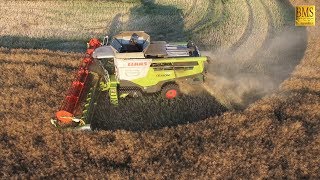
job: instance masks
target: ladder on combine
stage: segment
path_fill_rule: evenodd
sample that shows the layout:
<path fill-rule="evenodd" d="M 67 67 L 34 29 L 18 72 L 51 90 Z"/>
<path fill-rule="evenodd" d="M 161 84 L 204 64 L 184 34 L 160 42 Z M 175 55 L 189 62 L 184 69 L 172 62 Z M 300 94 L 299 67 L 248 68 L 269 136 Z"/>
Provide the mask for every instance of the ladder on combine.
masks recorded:
<path fill-rule="evenodd" d="M 111 104 L 115 105 L 116 107 L 118 104 L 118 92 L 117 85 L 118 85 L 114 75 L 111 75 L 110 78 L 111 82 L 110 80 L 109 95 L 109 96 Z"/>

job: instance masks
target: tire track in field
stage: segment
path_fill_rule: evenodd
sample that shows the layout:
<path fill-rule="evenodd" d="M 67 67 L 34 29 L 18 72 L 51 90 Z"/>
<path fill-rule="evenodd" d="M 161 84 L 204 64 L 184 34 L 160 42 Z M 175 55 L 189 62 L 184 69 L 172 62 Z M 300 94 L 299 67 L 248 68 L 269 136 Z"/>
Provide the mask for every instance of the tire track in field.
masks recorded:
<path fill-rule="evenodd" d="M 270 9 L 263 0 L 260 1 L 268 17 L 268 29 L 266 38 L 262 45 L 256 52 L 248 63 L 250 63 L 250 67 L 253 72 L 258 72 L 265 75 L 270 77 L 277 88 L 285 79 L 287 79 L 291 73 L 298 64 L 304 53 L 306 41 L 305 33 L 303 28 L 297 28 L 293 25 L 291 26 L 287 25 L 283 25 L 279 31 L 276 30 L 275 22 L 274 22 L 272 17 L 272 13 Z M 277 1 L 277 6 L 282 13 L 291 9 L 291 13 L 295 13 L 293 7 L 285 1 Z M 290 20 L 289 24 L 294 24 Z"/>
<path fill-rule="evenodd" d="M 187 34 L 191 34 L 200 32 L 201 31 L 210 26 L 214 26 L 218 24 L 220 21 L 225 15 L 225 11 L 222 10 L 226 7 L 225 6 L 221 0 L 210 0 L 209 3 L 208 7 L 206 12 L 207 12 L 200 21 L 187 31 Z M 220 12 L 218 18 L 215 18 L 211 15 L 214 14 L 215 6 L 214 8 L 215 2 L 218 2 L 220 6 L 219 11 L 220 9 Z M 211 18 L 206 18 L 209 17 Z"/>
<path fill-rule="evenodd" d="M 209 64 L 210 71 L 213 71 L 211 76 L 210 74 L 207 75 L 208 81 L 203 86 L 205 90 L 218 100 L 221 104 L 230 110 L 239 108 L 235 102 L 241 101 L 240 97 L 233 92 L 235 90 L 228 90 L 237 82 L 232 83 L 233 80 L 228 80 L 229 78 L 233 79 L 235 74 L 237 73 L 237 69 L 234 64 L 230 65 L 221 63 L 223 64 L 216 64 L 218 65 Z M 230 56 L 236 54 L 238 49 L 246 43 L 253 34 L 254 26 L 254 14 L 252 6 L 248 0 L 244 0 L 249 13 L 247 25 L 241 37 L 226 51 L 228 55 L 225 57 L 218 57 L 222 59 L 225 58 L 231 58 L 235 64 L 235 59 Z M 220 69 L 222 68 L 227 70 L 223 70 L 229 72 L 220 72 Z M 218 70 L 213 66 L 219 66 Z M 225 79 L 224 75 L 230 76 Z M 219 76 L 218 78 L 215 76 Z"/>
<path fill-rule="evenodd" d="M 266 49 L 270 46 L 271 40 L 273 36 L 275 31 L 274 28 L 274 24 L 272 18 L 272 13 L 264 2 L 263 0 L 258 1 L 260 2 L 267 17 L 267 22 L 268 26 L 267 30 L 266 35 L 262 44 L 259 49 L 254 52 L 253 56 L 249 58 L 248 62 L 245 62 L 243 66 L 247 67 L 251 67 L 253 63 L 260 63 L 255 60 L 262 54 L 263 54 Z M 248 6 L 249 12 L 249 21 L 247 28 L 248 31 L 240 38 L 238 42 L 233 45 L 230 49 L 230 54 L 231 54 L 237 50 L 243 44 L 249 39 L 253 32 L 254 28 L 254 16 L 253 9 L 251 5 L 248 0 L 246 0 Z"/>
<path fill-rule="evenodd" d="M 276 26 L 272 17 L 272 13 L 270 9 L 263 0 L 255 1 L 246 0 L 249 13 L 248 22 L 245 32 L 239 40 L 228 50 L 226 55 L 219 55 L 219 59 L 228 59 L 230 62 L 217 62 L 210 66 L 212 75 L 208 77 L 209 83 L 204 85 L 204 88 L 211 94 L 218 99 L 219 102 L 230 109 L 238 108 L 242 109 L 246 107 L 250 104 L 270 93 L 278 87 L 280 83 L 288 77 L 301 58 L 304 51 L 303 44 L 300 44 L 301 40 L 305 37 L 297 31 L 292 28 L 288 30 L 286 26 L 282 27 L 283 34 L 276 33 Z M 260 23 L 263 19 L 266 23 L 264 24 Z M 288 45 L 288 38 L 292 41 Z M 260 7 L 262 9 L 256 9 Z"/>
<path fill-rule="evenodd" d="M 190 9 L 184 14 L 186 15 L 183 15 L 183 18 L 185 18 L 189 16 L 194 10 L 194 6 L 195 8 L 197 4 L 197 0 L 193 0 L 191 7 L 192 8 L 188 8 Z"/>
<path fill-rule="evenodd" d="M 246 42 L 252 34 L 254 26 L 253 8 L 248 0 L 246 0 L 246 4 L 249 12 L 248 21 L 246 28 L 243 34 L 237 42 L 232 45 L 229 49 L 229 53 L 235 52 L 238 48 Z"/>
<path fill-rule="evenodd" d="M 272 38 L 274 37 L 275 29 L 274 30 L 275 26 L 274 23 L 272 19 L 272 14 L 270 10 L 263 0 L 260 0 L 260 2 L 267 17 L 267 21 L 268 25 L 267 33 L 265 39 L 260 47 L 247 62 L 245 62 L 243 66 L 252 71 L 260 69 L 260 70 L 265 68 L 262 67 L 266 65 L 266 62 L 260 62 L 259 59 L 265 58 L 266 55 L 267 57 L 267 51 L 269 50 L 269 46 L 270 46 L 272 42 Z"/>
<path fill-rule="evenodd" d="M 196 23 L 193 27 L 188 30 L 189 35 L 190 34 L 194 33 L 192 32 L 196 30 L 195 29 L 199 28 L 198 27 L 203 25 L 204 24 L 208 23 L 211 20 L 207 18 L 212 16 L 209 15 L 213 12 L 213 8 L 211 8 L 212 4 L 211 6 L 211 1 L 209 1 L 209 4 L 207 8 L 206 13 L 201 20 Z"/>
<path fill-rule="evenodd" d="M 267 20 L 267 14 L 263 8 L 262 4 L 258 1 L 252 0 L 247 0 L 249 7 L 248 5 L 249 9 L 251 6 L 252 13 L 252 17 L 253 25 L 251 30 L 250 35 L 246 36 L 247 37 L 238 48 L 235 49 L 234 53 L 228 53 L 232 55 L 232 56 L 238 63 L 243 64 L 251 59 L 258 49 L 260 49 L 264 41 L 266 40 L 269 26 Z"/>
<path fill-rule="evenodd" d="M 268 47 L 270 44 L 270 40 L 274 35 L 275 31 L 275 27 L 274 23 L 272 19 L 272 14 L 270 10 L 265 3 L 264 0 L 260 0 L 260 2 L 262 5 L 267 16 L 268 28 L 266 39 L 262 45 L 260 49 L 264 49 Z"/>

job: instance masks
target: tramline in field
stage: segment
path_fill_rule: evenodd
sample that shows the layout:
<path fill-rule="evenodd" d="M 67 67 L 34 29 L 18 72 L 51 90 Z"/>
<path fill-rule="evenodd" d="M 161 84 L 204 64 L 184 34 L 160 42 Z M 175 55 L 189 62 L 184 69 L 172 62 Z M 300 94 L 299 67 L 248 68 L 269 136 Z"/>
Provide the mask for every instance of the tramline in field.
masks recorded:
<path fill-rule="evenodd" d="M 172 99 L 177 98 L 180 94 L 179 86 L 177 81 L 182 81 L 189 84 L 202 84 L 204 81 L 206 56 L 201 56 L 197 47 L 191 41 L 184 45 L 175 45 L 169 44 L 164 41 L 150 41 L 150 36 L 142 31 L 125 31 L 113 37 L 109 44 L 107 36 L 102 43 L 97 39 L 91 39 L 88 44 L 88 48 L 77 72 L 75 80 L 72 83 L 59 111 L 55 114 L 55 118 L 51 120 L 51 123 L 58 127 L 67 127 L 90 128 L 90 122 L 93 116 L 96 103 L 101 92 L 108 92 L 108 98 L 111 105 L 118 106 L 118 99 L 128 97 L 126 96 L 137 97 L 142 96 L 143 94 L 160 92 L 162 98 Z"/>

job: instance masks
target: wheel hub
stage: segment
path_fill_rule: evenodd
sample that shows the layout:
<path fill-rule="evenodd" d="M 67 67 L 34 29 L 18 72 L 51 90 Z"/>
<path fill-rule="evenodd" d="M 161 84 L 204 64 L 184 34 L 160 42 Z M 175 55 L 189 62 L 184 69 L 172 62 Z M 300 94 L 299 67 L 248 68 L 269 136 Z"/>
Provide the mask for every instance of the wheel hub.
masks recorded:
<path fill-rule="evenodd" d="M 168 99 L 172 99 L 176 97 L 177 95 L 177 91 L 172 89 L 173 90 L 168 90 L 166 93 L 166 98 Z"/>

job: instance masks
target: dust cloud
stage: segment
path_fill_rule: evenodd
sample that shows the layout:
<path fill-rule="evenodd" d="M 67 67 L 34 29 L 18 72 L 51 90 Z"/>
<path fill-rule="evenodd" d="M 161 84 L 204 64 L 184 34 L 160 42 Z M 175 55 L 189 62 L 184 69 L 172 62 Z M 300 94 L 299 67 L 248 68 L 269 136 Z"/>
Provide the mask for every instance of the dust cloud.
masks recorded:
<path fill-rule="evenodd" d="M 273 34 L 266 38 L 261 47 L 253 47 L 247 50 L 239 53 L 239 51 L 232 52 L 228 49 L 213 51 L 206 51 L 201 54 L 207 56 L 208 56 L 210 62 L 207 66 L 207 76 L 204 88 L 222 104 L 230 109 L 243 109 L 257 100 L 277 90 L 277 89 L 282 82 L 289 77 L 291 73 L 304 55 L 307 42 L 307 37 L 305 28 L 296 27 L 286 28 L 277 34 Z M 255 50 L 254 56 L 247 57 L 247 54 L 252 54 L 251 50 Z"/>

